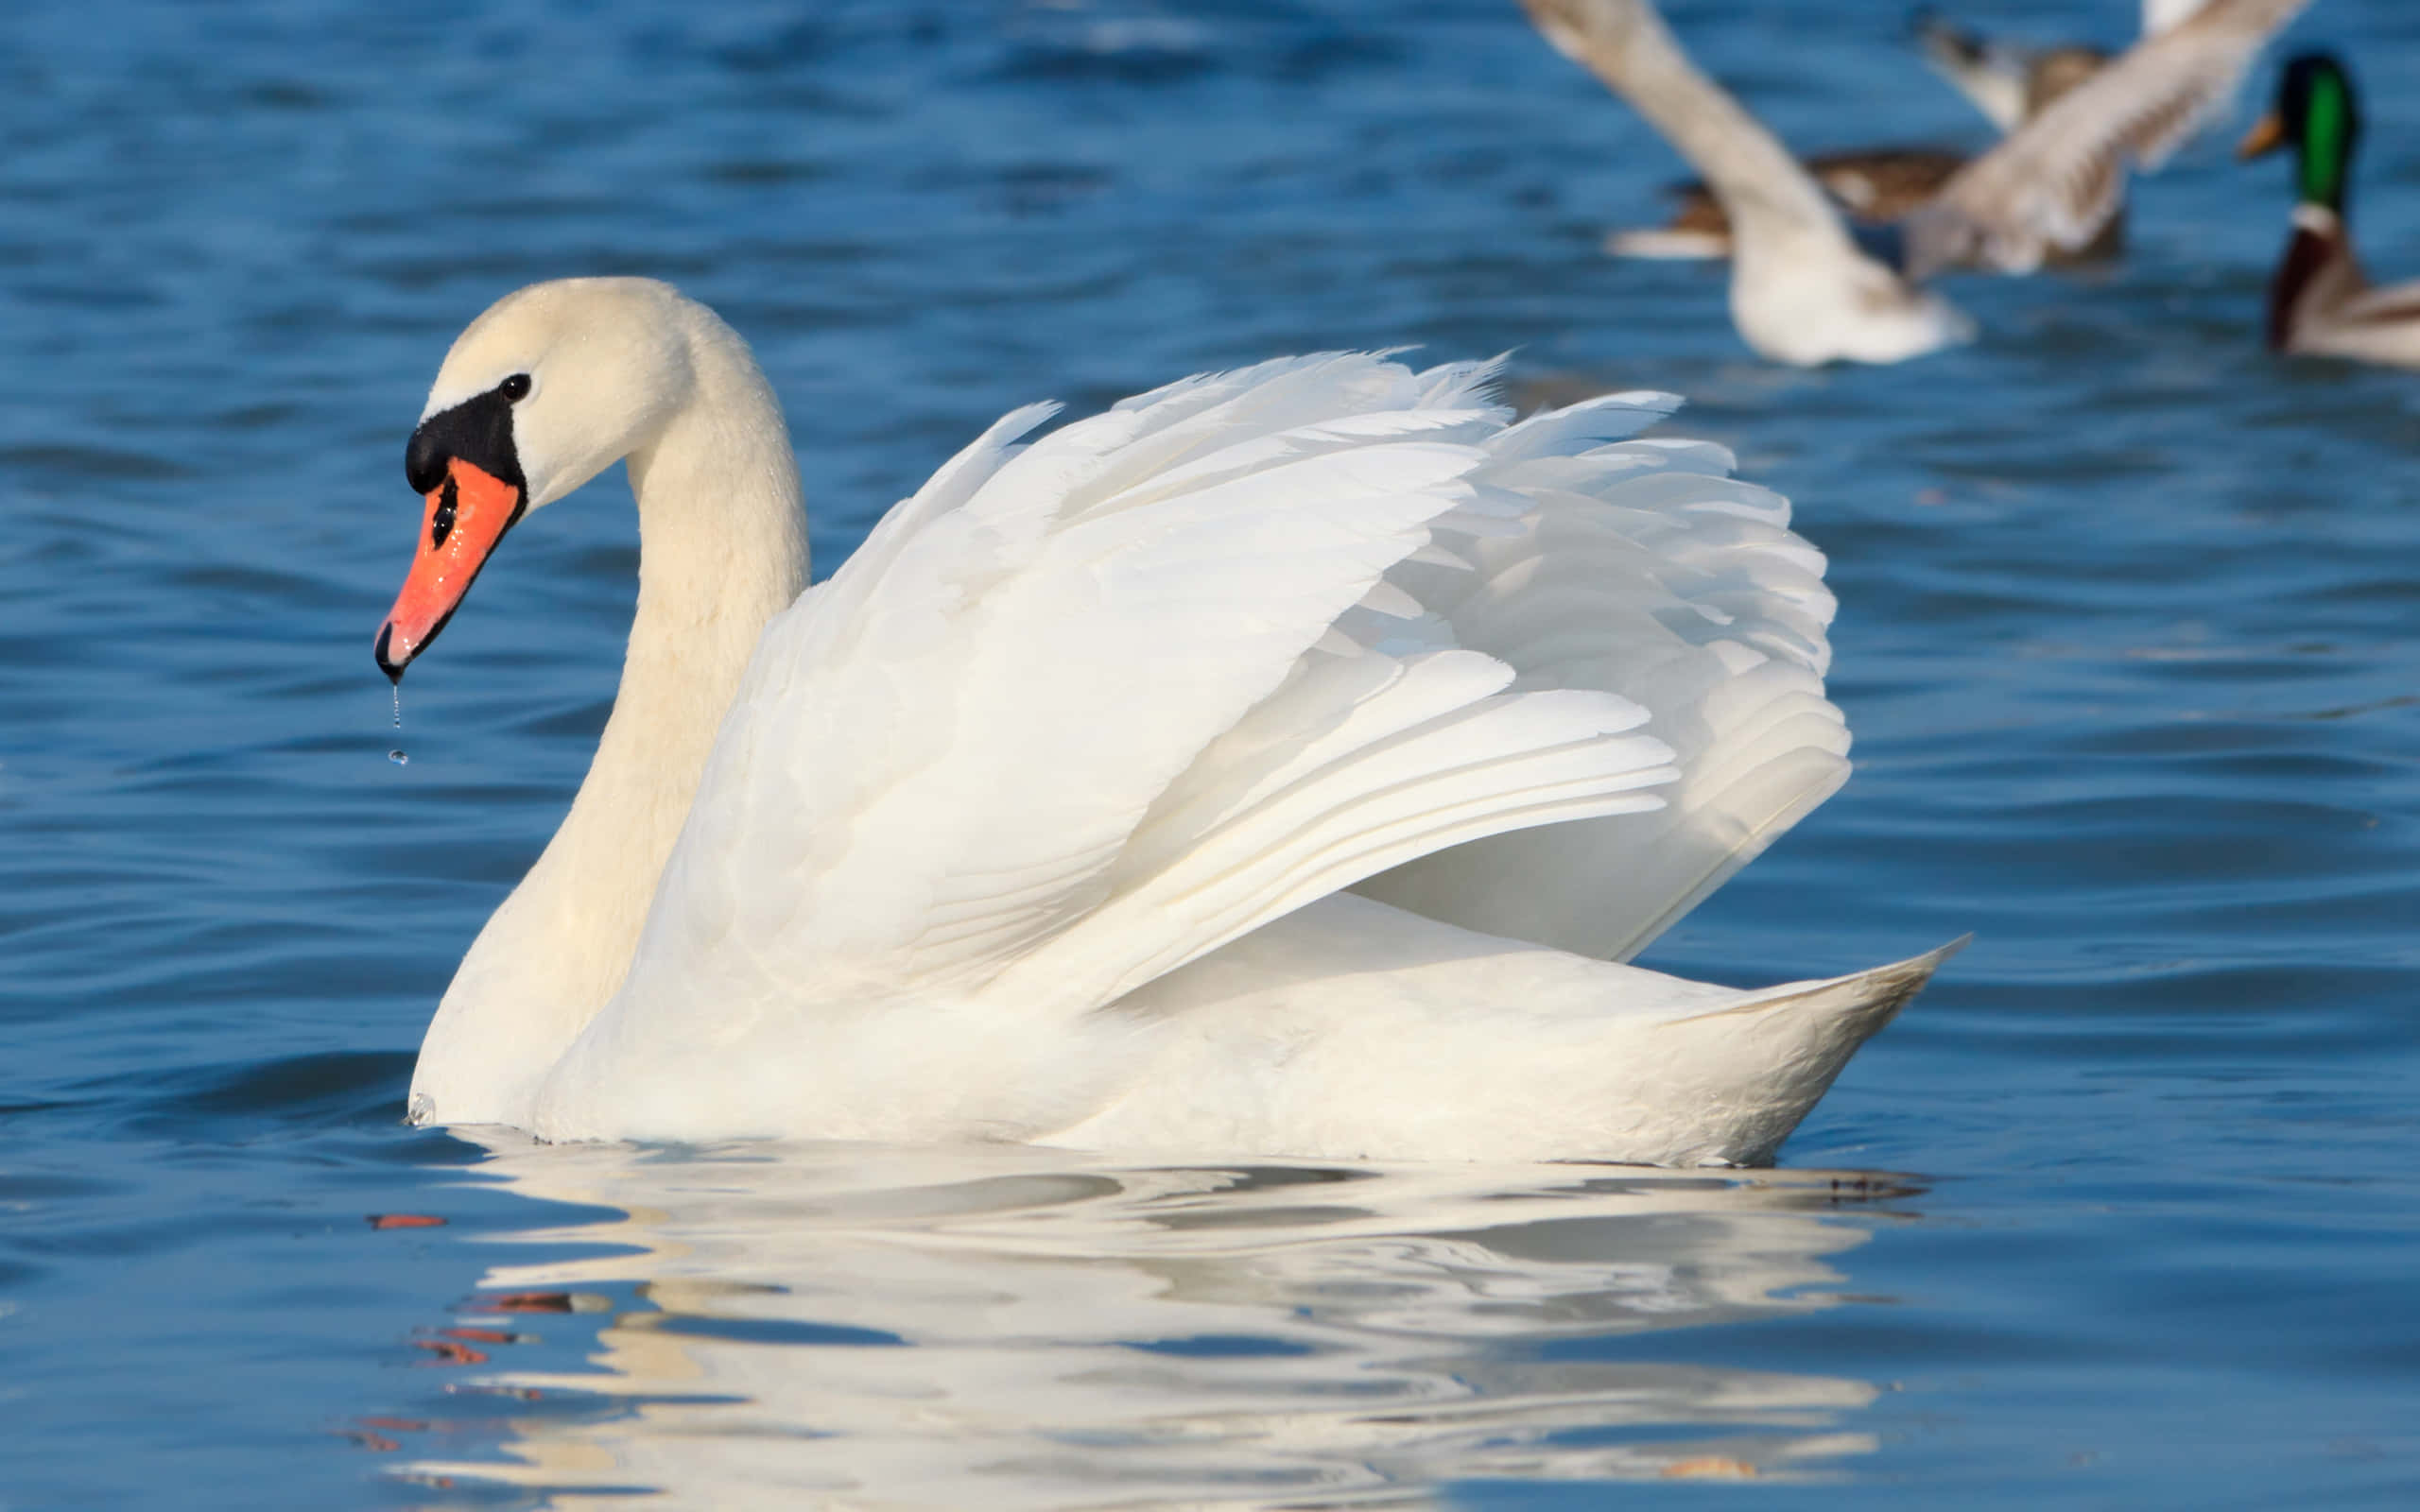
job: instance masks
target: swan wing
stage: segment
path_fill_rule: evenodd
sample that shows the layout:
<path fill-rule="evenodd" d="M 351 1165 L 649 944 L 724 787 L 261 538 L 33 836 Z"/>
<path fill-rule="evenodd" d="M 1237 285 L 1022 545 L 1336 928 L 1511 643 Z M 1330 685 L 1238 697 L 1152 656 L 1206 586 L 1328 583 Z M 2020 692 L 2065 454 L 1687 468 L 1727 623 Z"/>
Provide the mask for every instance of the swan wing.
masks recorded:
<path fill-rule="evenodd" d="M 1514 669 L 1455 642 L 1447 623 L 1387 576 L 1416 554 L 1437 566 L 1476 531 L 1512 530 L 1520 500 L 1477 483 L 1506 417 L 1482 398 L 1482 369 L 1419 374 L 1374 356 L 1331 354 L 1179 383 L 1017 446 L 1045 410 L 1010 416 L 888 517 L 844 567 L 769 626 L 723 727 L 623 987 L 591 1033 L 622 1040 L 650 1012 L 701 1003 L 738 1022 L 772 1009 L 898 1000 L 998 1001 L 1039 1012 L 1088 1009 L 1293 907 L 1416 854 L 1507 828 L 1650 807 L 1671 772 L 1664 744 L 1636 732 L 1646 712 L 1601 689 L 1513 689 Z"/>
<path fill-rule="evenodd" d="M 1789 501 L 1732 476 L 1728 451 L 1703 442 L 1621 439 L 1670 408 L 1663 395 L 1616 395 L 1511 428 L 1484 443 L 1491 457 L 1473 481 L 1529 500 L 1519 532 L 1477 541 L 1473 572 L 1456 576 L 1412 561 L 1391 576 L 1440 606 L 1458 642 L 1515 668 L 1514 690 L 1591 689 L 1611 692 L 1650 711 L 1645 730 L 1671 747 L 1680 774 L 1660 808 L 1485 838 L 1420 858 L 1363 883 L 1357 891 L 1454 924 L 1607 959 L 1628 959 L 1836 789 L 1847 777 L 1848 730 L 1823 690 L 1835 600 L 1824 582 L 1824 558 L 1790 529 Z"/>
<path fill-rule="evenodd" d="M 2106 69 L 2062 96 L 1954 177 L 1935 199 L 1908 219 L 1908 262 L 1913 277 L 1969 261 L 2008 273 L 2032 271 L 2049 249 L 2078 250 L 2098 235 L 2119 206 L 2128 163 L 2153 171 L 2226 99 L 2267 41 L 2308 4 L 2309 0 L 2213 0 L 2196 12 L 2144 38 Z"/>

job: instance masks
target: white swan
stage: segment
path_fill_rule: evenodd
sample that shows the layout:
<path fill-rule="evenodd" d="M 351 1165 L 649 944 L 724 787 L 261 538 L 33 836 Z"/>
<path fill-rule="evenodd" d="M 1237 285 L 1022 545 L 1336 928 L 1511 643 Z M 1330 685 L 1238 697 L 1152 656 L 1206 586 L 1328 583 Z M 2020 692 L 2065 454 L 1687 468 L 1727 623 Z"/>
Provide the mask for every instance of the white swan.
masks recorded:
<path fill-rule="evenodd" d="M 618 698 L 570 816 L 468 953 L 427 1033 L 411 1089 L 416 1122 L 517 1125 L 550 1139 L 772 1137 L 1036 1141 L 1124 1151 L 1707 1162 L 1766 1160 L 1857 1047 L 1917 990 L 1944 953 L 1833 982 L 1739 992 L 1598 960 L 1636 950 L 1843 780 L 1846 730 L 1820 689 L 1832 601 L 1782 499 L 1727 477 L 1728 454 L 1701 442 L 1618 440 L 1673 407 L 1668 396 L 1614 395 L 1509 425 L 1480 364 L 1414 372 L 1370 355 L 1306 357 L 1174 385 L 1019 447 L 1046 406 L 1007 416 L 887 516 L 838 573 L 808 592 L 795 462 L 772 395 L 740 338 L 708 310 L 648 280 L 539 284 L 498 301 L 445 359 L 406 460 L 429 507 L 419 553 L 376 651 L 392 677 L 428 645 L 508 526 L 627 455 L 642 526 L 639 597 Z"/>

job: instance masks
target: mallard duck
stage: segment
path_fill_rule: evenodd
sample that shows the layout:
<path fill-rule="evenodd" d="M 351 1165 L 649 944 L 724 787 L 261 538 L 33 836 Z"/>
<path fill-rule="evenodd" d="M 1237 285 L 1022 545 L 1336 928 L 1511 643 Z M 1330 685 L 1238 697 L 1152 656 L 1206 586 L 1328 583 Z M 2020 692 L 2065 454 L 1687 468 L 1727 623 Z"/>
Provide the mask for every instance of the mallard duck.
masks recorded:
<path fill-rule="evenodd" d="M 2238 155 L 2248 160 L 2290 143 L 2297 156 L 2298 199 L 2291 215 L 2292 233 L 2271 279 L 2265 336 L 2272 351 L 2339 356 L 2374 363 L 2420 368 L 2420 281 L 2381 287 L 2373 285 L 2360 267 L 2347 231 L 2345 204 L 2360 117 L 2351 78 L 2339 60 L 2326 52 L 2309 52 L 2292 59 L 2283 72 L 2274 106 L 2239 143 Z"/>
<path fill-rule="evenodd" d="M 1823 187 L 1752 115 L 1692 64 L 1648 0 L 1521 0 L 1545 38 L 1635 107 L 1705 178 L 1736 229 L 1729 304 L 1736 327 L 1751 348 L 1774 360 L 1807 366 L 1836 360 L 1894 363 L 1969 337 L 1972 322 L 1946 301 L 1910 282 L 1945 267 L 1969 264 L 2007 272 L 2031 271 L 2052 250 L 2079 251 L 2100 235 L 2118 208 L 2127 161 L 2156 164 L 2228 94 L 2263 42 L 2309 0 L 2218 0 L 2137 45 L 1950 177 L 1938 195 L 1900 219 L 1905 266 L 1894 269 L 1859 249 Z"/>

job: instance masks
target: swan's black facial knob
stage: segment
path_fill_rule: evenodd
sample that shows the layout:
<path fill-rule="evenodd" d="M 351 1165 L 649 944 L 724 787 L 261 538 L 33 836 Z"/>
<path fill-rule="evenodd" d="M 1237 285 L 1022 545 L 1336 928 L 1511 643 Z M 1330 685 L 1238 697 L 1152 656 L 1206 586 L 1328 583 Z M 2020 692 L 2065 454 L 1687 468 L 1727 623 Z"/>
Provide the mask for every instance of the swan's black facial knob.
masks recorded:
<path fill-rule="evenodd" d="M 406 443 L 406 476 L 414 492 L 424 497 L 443 482 L 447 462 L 458 458 L 470 463 L 492 476 L 521 487 L 525 482 L 513 438 L 513 403 L 530 393 L 532 383 L 527 374 L 514 374 L 494 388 L 424 420 Z"/>
<path fill-rule="evenodd" d="M 406 445 L 406 471 L 407 483 L 415 493 L 424 496 L 442 484 L 447 458 L 443 438 L 435 422 L 444 417 L 440 416 L 415 429 Z"/>

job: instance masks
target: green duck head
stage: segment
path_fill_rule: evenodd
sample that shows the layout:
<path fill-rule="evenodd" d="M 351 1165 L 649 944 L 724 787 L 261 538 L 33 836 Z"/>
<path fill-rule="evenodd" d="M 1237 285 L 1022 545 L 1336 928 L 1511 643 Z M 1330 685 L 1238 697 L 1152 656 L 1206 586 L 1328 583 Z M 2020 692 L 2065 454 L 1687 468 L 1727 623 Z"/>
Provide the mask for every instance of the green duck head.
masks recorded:
<path fill-rule="evenodd" d="M 2342 62 L 2329 52 L 2308 52 L 2290 60 L 2282 75 L 2274 107 L 2255 125 L 2238 145 L 2238 157 L 2249 160 L 2290 143 L 2297 151 L 2300 198 L 2342 215 L 2351 162 L 2360 132 L 2360 116 L 2353 85 Z"/>

